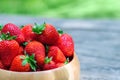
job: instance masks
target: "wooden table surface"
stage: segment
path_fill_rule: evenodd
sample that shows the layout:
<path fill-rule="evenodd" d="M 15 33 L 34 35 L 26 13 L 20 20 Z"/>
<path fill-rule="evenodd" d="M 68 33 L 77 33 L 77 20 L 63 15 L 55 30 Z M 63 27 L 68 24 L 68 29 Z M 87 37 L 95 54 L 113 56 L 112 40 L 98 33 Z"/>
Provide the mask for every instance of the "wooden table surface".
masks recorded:
<path fill-rule="evenodd" d="M 14 16 L 0 15 L 0 23 L 3 24 L 10 22 L 14 23 L 18 25 L 30 23 L 35 23 L 33 22 L 40 23 L 40 24 L 44 22 L 53 24 L 57 28 L 61 28 L 66 32 L 72 35 L 73 38 L 75 43 L 75 50 L 79 58 L 80 62 L 81 70 L 81 75 L 80 73 L 81 79 L 79 80 L 120 80 L 120 21 L 118 20 L 89 20 L 71 19 L 62 19 L 46 18 L 36 17 L 36 18 L 28 16 Z"/>

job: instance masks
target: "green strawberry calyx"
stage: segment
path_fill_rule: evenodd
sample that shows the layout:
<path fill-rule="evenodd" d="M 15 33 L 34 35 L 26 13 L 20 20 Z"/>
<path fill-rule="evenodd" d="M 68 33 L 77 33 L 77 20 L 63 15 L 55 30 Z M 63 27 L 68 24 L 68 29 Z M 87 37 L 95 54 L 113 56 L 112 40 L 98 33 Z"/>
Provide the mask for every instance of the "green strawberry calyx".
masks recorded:
<path fill-rule="evenodd" d="M 0 40 L 11 40 L 16 39 L 16 36 L 11 36 L 9 32 L 5 33 L 2 33 L 0 36 Z"/>
<path fill-rule="evenodd" d="M 46 22 L 45 24 L 45 21 L 42 25 L 38 25 L 36 22 L 35 25 L 33 27 L 32 31 L 36 33 L 37 34 L 42 34 L 42 33 L 45 29 Z"/>
<path fill-rule="evenodd" d="M 32 70 L 35 71 L 36 71 L 37 65 L 34 57 L 36 56 L 33 54 L 30 56 L 26 54 L 26 56 L 25 57 L 21 56 L 21 59 L 23 59 L 22 64 L 22 66 L 24 66 L 28 63 L 29 63 Z"/>
<path fill-rule="evenodd" d="M 46 50 L 45 48 L 46 52 L 47 54 L 49 50 L 49 46 L 47 45 L 45 45 Z"/>
<path fill-rule="evenodd" d="M 25 26 L 23 25 L 21 25 L 20 28 L 21 29 Z"/>
<path fill-rule="evenodd" d="M 69 58 L 67 58 L 65 62 L 64 63 L 64 64 L 68 64 L 69 62 Z"/>
<path fill-rule="evenodd" d="M 59 34 L 63 34 L 64 33 L 62 29 L 58 28 L 60 29 L 57 30 Z"/>
<path fill-rule="evenodd" d="M 27 42 L 25 42 L 21 45 L 25 46 L 29 43 Z"/>
<path fill-rule="evenodd" d="M 44 63 L 45 61 L 45 65 L 46 64 L 50 63 L 52 61 L 52 57 L 49 58 L 48 55 L 45 59 Z"/>
<path fill-rule="evenodd" d="M 3 25 L 0 24 L 0 30 L 2 30 L 3 26 Z"/>

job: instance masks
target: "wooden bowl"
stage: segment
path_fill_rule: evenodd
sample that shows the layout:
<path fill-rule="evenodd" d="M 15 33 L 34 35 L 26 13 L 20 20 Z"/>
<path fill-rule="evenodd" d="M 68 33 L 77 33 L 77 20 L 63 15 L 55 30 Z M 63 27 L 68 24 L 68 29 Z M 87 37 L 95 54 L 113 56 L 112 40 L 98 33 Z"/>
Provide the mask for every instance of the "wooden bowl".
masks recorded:
<path fill-rule="evenodd" d="M 17 72 L 9 71 L 1 69 L 0 70 L 0 80 L 80 80 L 80 66 L 79 61 L 75 53 L 74 54 L 72 61 L 68 64 L 62 67 L 50 70 L 45 71 L 31 72 Z"/>

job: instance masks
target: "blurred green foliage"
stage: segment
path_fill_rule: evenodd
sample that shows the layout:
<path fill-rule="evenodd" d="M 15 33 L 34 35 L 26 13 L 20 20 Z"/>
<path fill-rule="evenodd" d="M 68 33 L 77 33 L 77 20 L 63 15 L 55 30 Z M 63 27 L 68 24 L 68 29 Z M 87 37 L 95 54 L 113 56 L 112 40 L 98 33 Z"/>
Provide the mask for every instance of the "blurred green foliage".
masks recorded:
<path fill-rule="evenodd" d="M 120 0 L 0 0 L 0 13 L 3 14 L 16 14 L 31 15 L 35 16 L 50 17 L 68 18 L 120 18 L 120 6 L 119 8 L 120 4 Z"/>

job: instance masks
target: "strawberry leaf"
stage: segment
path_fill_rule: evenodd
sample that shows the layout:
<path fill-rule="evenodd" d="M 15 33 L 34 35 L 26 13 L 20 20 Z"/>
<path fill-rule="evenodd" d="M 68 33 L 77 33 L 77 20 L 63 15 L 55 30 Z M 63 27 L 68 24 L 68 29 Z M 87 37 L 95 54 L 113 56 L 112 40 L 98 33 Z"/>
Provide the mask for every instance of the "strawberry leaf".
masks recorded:
<path fill-rule="evenodd" d="M 39 25 L 35 23 L 35 26 L 34 24 L 32 31 L 33 29 L 33 33 L 34 32 L 37 34 L 43 34 L 41 33 L 45 30 L 45 26 L 46 24 L 45 23 L 41 25 Z"/>
<path fill-rule="evenodd" d="M 50 57 L 46 57 L 45 60 L 45 64 L 47 64 L 51 62 L 52 61 L 52 57 L 48 58 Z"/>
<path fill-rule="evenodd" d="M 30 56 L 27 54 L 26 53 L 25 57 L 22 57 L 21 55 L 21 59 L 23 59 L 22 65 L 25 66 L 28 62 L 30 66 L 30 68 L 34 71 L 36 71 L 37 65 L 35 59 L 34 60 L 35 55 L 34 54 Z"/>
<path fill-rule="evenodd" d="M 35 64 L 31 62 L 29 63 L 32 70 L 35 71 L 36 71 L 36 66 L 33 65 Z"/>
<path fill-rule="evenodd" d="M 34 71 L 36 71 L 37 65 L 35 59 L 34 60 L 35 55 L 34 54 L 30 56 L 27 54 L 25 56 L 21 56 L 19 57 L 23 60 L 22 65 L 23 66 L 25 66 L 28 62 L 30 66 L 30 68 Z"/>
<path fill-rule="evenodd" d="M 65 62 L 64 63 L 64 64 L 68 64 L 69 62 L 69 58 L 67 58 Z"/>
<path fill-rule="evenodd" d="M 26 59 L 24 61 L 23 59 L 22 66 L 24 66 L 28 63 Z"/>
<path fill-rule="evenodd" d="M 46 52 L 47 53 L 48 53 L 49 47 L 50 46 L 46 45 L 45 46 L 46 50 L 45 48 Z"/>
<path fill-rule="evenodd" d="M 3 26 L 3 25 L 0 24 L 0 30 L 2 30 Z"/>
<path fill-rule="evenodd" d="M 11 40 L 16 39 L 16 36 L 11 36 L 9 32 L 8 33 L 4 34 L 6 33 L 2 33 L 0 36 L 1 40 Z"/>
<path fill-rule="evenodd" d="M 11 40 L 16 39 L 16 36 L 11 36 L 10 38 L 9 36 L 7 40 Z"/>
<path fill-rule="evenodd" d="M 34 54 L 30 56 L 29 55 L 28 63 L 29 63 L 32 70 L 35 71 L 36 71 L 37 64 L 36 63 L 35 58 L 34 60 L 35 55 Z"/>
<path fill-rule="evenodd" d="M 35 58 L 35 54 L 32 54 L 29 58 L 31 62 L 35 63 L 36 64 Z"/>
<path fill-rule="evenodd" d="M 21 45 L 25 46 L 29 43 L 27 42 L 25 42 Z"/>
<path fill-rule="evenodd" d="M 64 33 L 62 29 L 59 29 L 57 30 L 59 34 L 63 34 Z"/>
<path fill-rule="evenodd" d="M 34 59 L 35 55 L 34 52 L 30 57 L 30 59 Z"/>
<path fill-rule="evenodd" d="M 25 26 L 23 25 L 21 25 L 20 28 L 21 29 Z"/>

